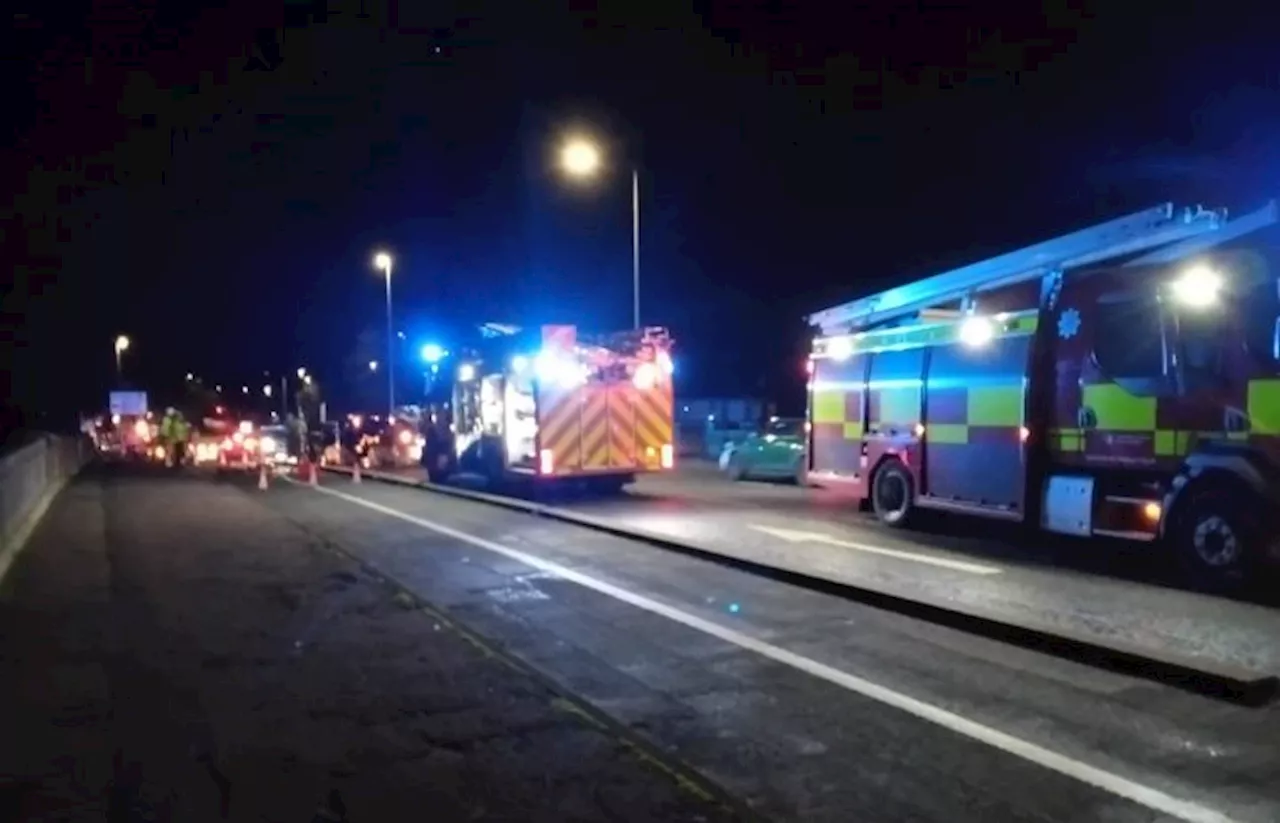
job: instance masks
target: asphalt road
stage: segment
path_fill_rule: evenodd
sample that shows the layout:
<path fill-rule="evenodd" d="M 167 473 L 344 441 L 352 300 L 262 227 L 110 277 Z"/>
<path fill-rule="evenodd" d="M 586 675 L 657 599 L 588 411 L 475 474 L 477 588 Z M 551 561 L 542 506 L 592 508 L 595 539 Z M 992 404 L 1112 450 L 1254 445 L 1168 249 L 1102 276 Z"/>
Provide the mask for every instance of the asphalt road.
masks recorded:
<path fill-rule="evenodd" d="M 693 463 L 670 475 L 642 476 L 622 497 L 594 499 L 568 495 L 546 502 L 638 531 L 650 533 L 725 555 L 1037 629 L 1212 668 L 1222 666 L 1263 675 L 1280 675 L 1280 608 L 1188 590 L 1163 574 L 1171 565 L 1160 561 L 1157 547 L 1051 538 L 1014 538 L 1008 528 L 957 517 L 939 517 L 923 531 L 890 530 L 852 508 L 847 499 L 824 489 L 804 489 L 782 483 L 727 482 L 710 464 Z M 393 474 L 420 480 L 421 470 L 409 469 Z"/>
<path fill-rule="evenodd" d="M 156 469 L 92 470 L 63 492 L 0 588 L 0 820 L 27 821 L 379 821 L 725 821 L 746 818 L 718 788 L 671 756 L 654 757 L 643 739 L 587 706 L 549 680 L 338 551 L 321 530 L 299 526 L 318 494 L 281 487 L 264 496 L 193 472 L 178 477 Z M 312 816 L 321 805 L 331 813 L 341 803 L 348 815 Z"/>
<path fill-rule="evenodd" d="M 318 489 L 282 482 L 259 494 L 261 502 L 381 571 L 621 721 L 770 817 L 811 821 L 1268 821 L 1280 819 L 1280 709 L 1243 707 L 1015 647 L 591 530 L 418 490 L 325 474 Z M 737 518 L 746 521 L 750 504 L 739 506 Z"/>

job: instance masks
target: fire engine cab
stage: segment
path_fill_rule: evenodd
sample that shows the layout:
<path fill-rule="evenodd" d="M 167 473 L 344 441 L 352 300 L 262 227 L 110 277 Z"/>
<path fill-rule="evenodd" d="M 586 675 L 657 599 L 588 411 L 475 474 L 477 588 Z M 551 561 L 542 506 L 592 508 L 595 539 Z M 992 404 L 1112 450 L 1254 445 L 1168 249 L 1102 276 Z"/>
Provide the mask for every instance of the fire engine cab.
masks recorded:
<path fill-rule="evenodd" d="M 669 470 L 674 464 L 671 338 L 665 328 L 651 327 L 598 338 L 581 337 L 574 326 L 544 326 L 534 350 L 514 327 L 489 326 L 491 338 L 456 358 L 447 385 L 450 394 L 447 418 L 438 408 L 429 412 L 424 424 L 425 443 L 423 461 L 432 480 L 441 481 L 456 473 L 481 474 L 492 481 L 518 476 L 547 480 L 582 479 L 599 488 L 620 489 L 639 473 Z"/>
<path fill-rule="evenodd" d="M 906 524 L 922 509 L 937 509 L 1021 522 L 1057 533 L 1162 542 L 1201 580 L 1235 580 L 1276 550 L 1276 513 L 1280 511 L 1280 292 L 1266 252 L 1243 244 L 1278 221 L 1276 204 L 1232 220 L 1224 212 L 1161 206 L 817 313 L 809 319 L 818 330 L 809 364 L 808 479 L 853 493 L 890 526 Z"/>

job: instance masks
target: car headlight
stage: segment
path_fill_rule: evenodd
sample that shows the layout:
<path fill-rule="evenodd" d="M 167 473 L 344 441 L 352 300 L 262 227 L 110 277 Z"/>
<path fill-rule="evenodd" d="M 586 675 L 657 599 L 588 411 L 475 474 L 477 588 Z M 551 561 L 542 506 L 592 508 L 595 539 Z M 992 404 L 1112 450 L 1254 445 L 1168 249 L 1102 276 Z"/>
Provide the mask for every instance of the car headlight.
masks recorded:
<path fill-rule="evenodd" d="M 260 446 L 262 453 L 267 454 L 274 453 L 278 447 L 276 442 L 272 437 L 266 436 L 261 439 Z"/>

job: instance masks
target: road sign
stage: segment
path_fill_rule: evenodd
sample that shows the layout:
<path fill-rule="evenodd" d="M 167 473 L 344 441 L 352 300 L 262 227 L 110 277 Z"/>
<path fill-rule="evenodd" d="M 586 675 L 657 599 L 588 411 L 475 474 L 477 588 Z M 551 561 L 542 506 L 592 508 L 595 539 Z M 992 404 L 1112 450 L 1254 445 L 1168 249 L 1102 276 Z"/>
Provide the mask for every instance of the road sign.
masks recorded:
<path fill-rule="evenodd" d="M 148 401 L 146 392 L 132 391 L 111 391 L 109 397 L 110 414 L 125 416 L 144 416 L 148 410 Z"/>

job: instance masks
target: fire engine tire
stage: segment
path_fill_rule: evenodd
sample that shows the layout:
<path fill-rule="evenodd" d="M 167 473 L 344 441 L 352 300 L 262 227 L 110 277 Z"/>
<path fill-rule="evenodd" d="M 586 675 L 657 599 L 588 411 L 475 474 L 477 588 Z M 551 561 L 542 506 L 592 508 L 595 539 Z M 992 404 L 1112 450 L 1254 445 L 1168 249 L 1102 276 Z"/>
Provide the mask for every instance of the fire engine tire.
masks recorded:
<path fill-rule="evenodd" d="M 911 474 L 903 464 L 896 459 L 890 458 L 881 464 L 873 475 L 871 487 L 871 502 L 873 511 L 881 522 L 892 527 L 903 527 L 909 524 L 915 511 L 914 502 L 914 482 Z"/>
<path fill-rule="evenodd" d="M 797 463 L 793 471 L 793 478 L 796 485 L 801 488 L 809 487 L 807 467 L 805 459 L 801 458 Z"/>
<path fill-rule="evenodd" d="M 1167 536 L 1176 554 L 1179 565 L 1192 583 L 1216 588 L 1237 586 L 1244 581 L 1251 568 L 1263 554 L 1266 531 L 1255 513 L 1263 510 L 1260 504 L 1248 491 L 1237 488 L 1235 483 L 1206 483 L 1199 489 L 1191 489 L 1192 495 L 1174 513 Z"/>

